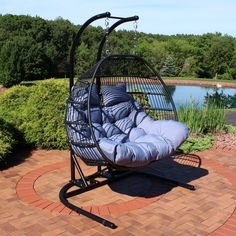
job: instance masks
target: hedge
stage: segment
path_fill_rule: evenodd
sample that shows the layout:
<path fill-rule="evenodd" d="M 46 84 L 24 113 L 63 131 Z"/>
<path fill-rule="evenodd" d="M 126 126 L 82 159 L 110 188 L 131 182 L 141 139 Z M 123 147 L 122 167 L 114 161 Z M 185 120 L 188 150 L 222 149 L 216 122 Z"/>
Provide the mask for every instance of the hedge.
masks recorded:
<path fill-rule="evenodd" d="M 3 94 L 0 97 L 0 117 L 13 126 L 23 134 L 26 143 L 41 148 L 49 148 L 66 149 L 68 145 L 66 135 L 64 124 L 64 117 L 66 102 L 68 95 L 68 81 L 56 80 L 51 79 L 49 80 L 41 81 L 30 87 L 18 85 L 9 89 Z"/>
<path fill-rule="evenodd" d="M 12 152 L 17 143 L 17 140 L 15 139 L 16 135 L 16 133 L 13 127 L 5 122 L 4 120 L 0 119 L 0 163 L 5 162 L 6 160 Z"/>

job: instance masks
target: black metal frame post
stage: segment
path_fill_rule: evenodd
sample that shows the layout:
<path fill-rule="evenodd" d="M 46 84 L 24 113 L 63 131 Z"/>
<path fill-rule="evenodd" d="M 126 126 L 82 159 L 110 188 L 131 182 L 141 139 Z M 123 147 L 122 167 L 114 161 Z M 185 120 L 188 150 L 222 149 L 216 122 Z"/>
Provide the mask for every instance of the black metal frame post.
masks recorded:
<path fill-rule="evenodd" d="M 70 91 L 68 92 L 71 92 L 71 88 L 73 87 L 74 83 L 74 60 L 75 50 L 77 46 L 78 46 L 80 42 L 81 36 L 85 29 L 93 22 L 99 19 L 100 19 L 112 16 L 110 12 L 106 12 L 94 16 L 89 19 L 81 26 L 79 30 L 75 36 L 73 40 L 72 45 L 70 49 L 69 58 L 69 63 L 68 61 L 69 67 L 69 73 L 70 85 L 69 84 Z"/>
<path fill-rule="evenodd" d="M 69 77 L 69 93 L 71 93 L 71 90 L 74 84 L 74 59 L 76 47 L 78 46 L 80 42 L 81 36 L 86 28 L 93 22 L 99 19 L 100 19 L 112 16 L 110 12 L 106 12 L 94 16 L 89 19 L 82 25 L 77 33 L 74 38 L 70 49 L 68 61 Z M 75 168 L 77 168 L 77 170 L 79 173 L 82 179 L 84 179 L 84 176 L 82 171 L 78 163 L 75 163 L 76 158 L 75 157 L 74 151 L 70 148 L 70 153 L 71 173 L 71 180 L 72 182 L 76 180 L 75 177 Z M 85 181 L 85 185 L 86 185 L 86 181 L 84 180 Z"/>
<path fill-rule="evenodd" d="M 114 229 L 118 227 L 113 223 L 105 219 L 85 210 L 80 207 L 76 206 L 68 201 L 68 198 L 84 193 L 113 182 L 114 182 L 131 174 L 131 171 L 128 171 L 122 172 L 105 169 L 86 177 L 86 182 L 89 183 L 88 186 L 84 186 L 84 181 L 81 179 L 75 181 L 77 182 L 70 182 L 63 187 L 60 191 L 59 196 L 61 202 L 66 206 L 74 211 L 87 217 L 97 222 L 102 224 L 107 227 Z M 78 189 L 67 192 L 73 187 L 75 186 L 79 187 Z M 95 180 L 98 178 L 105 178 L 105 180 L 101 181 Z"/>

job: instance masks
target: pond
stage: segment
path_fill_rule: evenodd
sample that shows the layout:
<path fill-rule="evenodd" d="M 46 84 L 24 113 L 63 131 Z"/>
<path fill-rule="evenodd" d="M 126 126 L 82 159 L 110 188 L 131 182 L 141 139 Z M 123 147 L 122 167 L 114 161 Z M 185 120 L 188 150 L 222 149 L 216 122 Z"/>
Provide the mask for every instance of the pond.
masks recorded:
<path fill-rule="evenodd" d="M 228 88 L 220 87 L 222 88 L 213 87 L 199 86 L 171 85 L 167 85 L 168 89 L 172 96 L 177 109 L 178 109 L 180 105 L 182 105 L 189 104 L 191 100 L 192 100 L 196 101 L 199 107 L 203 107 L 205 103 L 207 98 L 219 104 L 223 104 L 225 108 L 236 108 L 236 89 L 234 88 Z"/>

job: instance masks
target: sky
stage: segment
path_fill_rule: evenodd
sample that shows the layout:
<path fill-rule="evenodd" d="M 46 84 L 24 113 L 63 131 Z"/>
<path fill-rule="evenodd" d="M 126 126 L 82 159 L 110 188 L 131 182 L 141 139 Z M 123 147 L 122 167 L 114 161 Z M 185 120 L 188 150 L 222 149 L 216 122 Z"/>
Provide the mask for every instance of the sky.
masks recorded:
<path fill-rule="evenodd" d="M 173 35 L 174 34 L 194 34 L 213 33 L 218 32 L 236 37 L 236 0 L 65 0 L 0 0 L 0 15 L 9 14 L 39 16 L 45 19 L 53 20 L 59 16 L 70 21 L 75 24 L 82 24 L 89 18 L 97 14 L 109 11 L 112 15 L 126 17 L 135 15 L 139 15 L 138 27 L 138 31 L 147 33 Z M 133 23 L 128 23 L 119 28 L 124 29 L 133 30 Z M 105 26 L 104 20 L 100 20 L 92 25 L 96 25 Z"/>

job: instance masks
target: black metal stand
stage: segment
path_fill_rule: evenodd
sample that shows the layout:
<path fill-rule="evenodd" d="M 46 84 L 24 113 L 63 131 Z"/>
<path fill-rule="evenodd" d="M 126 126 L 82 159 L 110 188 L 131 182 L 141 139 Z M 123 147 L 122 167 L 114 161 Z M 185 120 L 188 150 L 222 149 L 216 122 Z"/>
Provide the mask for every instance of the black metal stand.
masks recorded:
<path fill-rule="evenodd" d="M 107 220 L 96 215 L 81 208 L 76 206 L 67 200 L 72 197 L 92 190 L 105 185 L 121 179 L 128 176 L 132 174 L 142 174 L 160 179 L 166 181 L 174 186 L 180 186 L 186 188 L 190 190 L 195 190 L 195 186 L 185 183 L 181 183 L 177 181 L 165 178 L 157 175 L 139 171 L 135 170 L 118 171 L 106 166 L 102 168 L 101 166 L 97 166 L 97 172 L 89 176 L 85 176 L 80 166 L 72 149 L 70 150 L 71 172 L 71 179 L 60 191 L 59 197 L 61 202 L 67 207 L 74 211 L 87 217 L 105 226 L 114 229 L 118 227 L 115 224 Z M 127 18 L 110 16 L 112 15 L 108 12 L 106 12 L 95 16 L 86 21 L 81 27 L 74 39 L 70 51 L 69 60 L 70 90 L 69 88 L 70 93 L 74 83 L 74 61 L 75 51 L 77 46 L 79 45 L 81 36 L 85 29 L 94 21 L 104 18 L 108 18 L 117 19 L 118 21 L 111 26 L 102 39 L 97 54 L 97 61 L 99 61 L 101 57 L 102 52 L 107 36 L 118 26 L 126 22 L 138 20 L 138 16 L 128 17 Z M 81 179 L 76 179 L 75 175 L 75 171 L 77 171 Z M 104 160 L 107 162 L 107 166 L 111 161 L 104 156 Z M 75 190 L 70 190 L 71 188 L 76 186 L 78 188 Z M 100 178 L 104 179 L 99 181 L 99 177 Z M 176 117 L 176 111 L 174 109 Z"/>
<path fill-rule="evenodd" d="M 118 228 L 115 224 L 105 219 L 83 209 L 69 202 L 68 199 L 72 197 L 92 190 L 105 185 L 116 181 L 128 176 L 132 174 L 141 174 L 147 176 L 153 177 L 166 182 L 174 186 L 179 186 L 193 191 L 195 188 L 192 184 L 183 183 L 170 179 L 150 173 L 145 172 L 138 170 L 132 170 L 122 171 L 112 170 L 109 168 L 104 168 L 98 167 L 98 171 L 93 174 L 85 177 L 81 169 L 79 164 L 76 159 L 75 155 L 72 152 L 71 165 L 71 178 L 70 182 L 65 185 L 60 191 L 59 197 L 61 202 L 67 207 L 74 211 L 87 217 L 103 225 L 112 229 Z M 74 179 L 74 172 L 75 168 L 81 177 L 80 179 Z M 78 189 L 69 191 L 74 186 L 78 187 Z M 102 178 L 105 179 L 99 182 L 98 178 Z"/>

